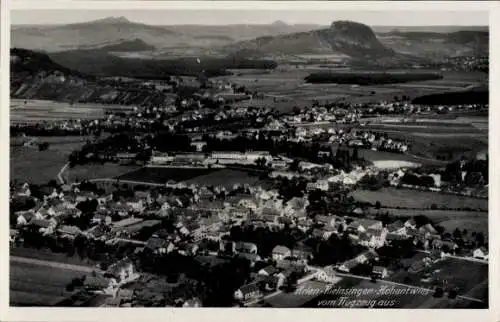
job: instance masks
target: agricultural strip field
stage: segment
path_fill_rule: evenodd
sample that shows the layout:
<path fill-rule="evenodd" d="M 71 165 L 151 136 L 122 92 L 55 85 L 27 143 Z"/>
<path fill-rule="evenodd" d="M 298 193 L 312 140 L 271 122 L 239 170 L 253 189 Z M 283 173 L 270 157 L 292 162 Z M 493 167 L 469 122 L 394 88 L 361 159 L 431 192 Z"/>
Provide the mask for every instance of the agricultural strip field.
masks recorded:
<path fill-rule="evenodd" d="M 433 204 L 436 204 L 438 208 L 445 207 L 452 209 L 463 209 L 468 208 L 488 211 L 488 200 L 462 196 L 425 191 L 421 191 L 405 189 L 387 188 L 383 188 L 377 191 L 357 189 L 350 194 L 358 201 L 374 204 L 379 201 L 383 207 L 396 208 L 430 209 Z"/>
<path fill-rule="evenodd" d="M 483 73 L 467 73 L 445 72 L 443 80 L 432 80 L 421 82 L 412 82 L 404 84 L 395 84 L 362 86 L 354 87 L 350 85 L 322 84 L 306 84 L 304 78 L 312 72 L 334 71 L 338 69 L 319 68 L 309 65 L 302 68 L 286 67 L 277 69 L 270 72 L 262 71 L 259 75 L 256 71 L 251 74 L 238 73 L 234 75 L 222 77 L 247 88 L 247 89 L 286 101 L 278 110 L 283 111 L 289 111 L 295 106 L 310 106 L 311 102 L 315 100 L 322 102 L 331 102 L 346 99 L 353 103 L 373 102 L 383 100 L 391 100 L 395 96 L 405 95 L 414 98 L 419 96 L 456 90 L 487 83 Z M 346 72 L 343 68 L 340 72 Z"/>
<path fill-rule="evenodd" d="M 74 278 L 81 277 L 86 274 L 81 271 L 46 266 L 18 261 L 10 259 L 10 304 L 14 306 L 18 305 L 23 306 L 47 306 L 54 305 L 64 299 L 73 294 L 65 290 L 66 285 Z"/>
<path fill-rule="evenodd" d="M 106 111 L 117 110 L 124 111 L 131 108 L 129 107 L 111 105 L 95 104 L 75 103 L 73 106 L 69 103 L 39 100 L 28 100 L 12 99 L 10 105 L 10 118 L 11 124 L 22 123 L 34 123 L 46 121 L 56 121 L 95 119 L 103 118 Z"/>

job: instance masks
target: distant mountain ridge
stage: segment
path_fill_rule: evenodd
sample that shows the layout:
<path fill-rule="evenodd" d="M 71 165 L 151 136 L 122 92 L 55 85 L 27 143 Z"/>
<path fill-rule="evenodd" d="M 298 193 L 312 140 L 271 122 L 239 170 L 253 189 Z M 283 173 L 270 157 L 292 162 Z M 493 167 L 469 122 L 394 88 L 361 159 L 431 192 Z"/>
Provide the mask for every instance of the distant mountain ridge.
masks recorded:
<path fill-rule="evenodd" d="M 81 22 L 63 25 L 14 25 L 11 29 L 11 48 L 22 48 L 52 52 L 67 50 L 73 50 L 104 46 L 110 43 L 117 43 L 121 41 L 131 41 L 139 39 L 149 46 L 160 48 L 196 47 L 223 46 L 236 41 L 252 39 L 264 35 L 274 36 L 293 32 L 310 30 L 318 27 L 314 25 L 289 25 L 282 23 L 263 25 L 246 25 L 216 26 L 190 25 L 169 25 L 157 26 L 134 22 L 122 17 L 108 17 L 106 18 L 85 22 Z"/>
<path fill-rule="evenodd" d="M 247 41 L 228 46 L 228 49 L 238 52 L 250 52 L 266 54 L 338 54 L 356 58 L 383 57 L 387 57 L 394 56 L 396 53 L 390 49 L 385 47 L 377 38 L 372 29 L 366 25 L 350 21 L 335 21 L 327 28 L 314 30 L 307 32 L 295 33 L 273 37 L 260 37 L 254 40 Z"/>

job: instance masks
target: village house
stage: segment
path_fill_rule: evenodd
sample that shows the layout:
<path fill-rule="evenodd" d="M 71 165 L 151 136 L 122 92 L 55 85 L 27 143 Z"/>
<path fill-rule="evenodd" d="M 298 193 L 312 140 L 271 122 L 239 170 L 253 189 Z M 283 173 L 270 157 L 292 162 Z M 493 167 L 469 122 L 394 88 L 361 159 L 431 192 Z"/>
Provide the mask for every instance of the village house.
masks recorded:
<path fill-rule="evenodd" d="M 98 273 L 94 272 L 85 278 L 84 282 L 84 286 L 85 290 L 93 293 L 109 295 L 110 296 L 117 296 L 118 285 L 115 279 L 109 279 Z"/>
<path fill-rule="evenodd" d="M 284 246 L 278 245 L 279 246 L 275 246 L 272 251 L 272 259 L 276 261 L 279 261 L 287 257 L 291 256 L 291 250 L 288 248 Z"/>
<path fill-rule="evenodd" d="M 367 219 L 356 219 L 350 223 L 347 227 L 347 231 L 354 233 L 365 233 L 369 230 L 367 229 L 381 230 L 383 229 L 383 225 L 381 221 L 377 220 Z"/>
<path fill-rule="evenodd" d="M 57 233 L 59 233 L 60 234 L 62 238 L 73 239 L 82 233 L 80 229 L 78 227 L 74 226 L 62 225 L 57 228 Z"/>
<path fill-rule="evenodd" d="M 374 266 L 372 270 L 372 274 L 378 278 L 380 278 L 382 279 L 387 277 L 388 276 L 388 272 L 386 267 L 380 266 Z"/>
<path fill-rule="evenodd" d="M 269 265 L 259 270 L 257 274 L 259 275 L 272 276 L 278 273 L 278 269 L 275 267 L 271 265 Z"/>
<path fill-rule="evenodd" d="M 160 238 L 159 236 L 155 235 L 154 235 L 148 239 L 145 248 L 152 252 L 156 254 L 167 254 L 174 250 L 175 249 L 175 245 L 170 241 L 164 238 Z"/>
<path fill-rule="evenodd" d="M 108 268 L 103 275 L 111 280 L 115 280 L 118 286 L 129 283 L 139 278 L 140 276 L 135 270 L 134 266 L 131 260 L 126 258 L 113 264 Z"/>
<path fill-rule="evenodd" d="M 355 267 L 360 264 L 354 259 L 353 259 L 346 261 L 338 266 L 338 270 L 345 273 L 348 273 Z"/>
<path fill-rule="evenodd" d="M 481 247 L 476 249 L 475 249 L 472 254 L 474 258 L 485 260 L 487 261 L 488 259 L 488 251 L 486 247 Z"/>
<path fill-rule="evenodd" d="M 407 228 L 403 222 L 401 221 L 397 221 L 390 224 L 386 227 L 388 234 L 392 234 L 396 235 L 407 236 Z"/>
<path fill-rule="evenodd" d="M 259 287 L 258 283 L 254 282 L 249 284 L 244 285 L 237 290 L 234 294 L 234 298 L 239 301 L 246 302 L 257 299 L 263 295 Z"/>
<path fill-rule="evenodd" d="M 335 273 L 333 266 L 326 266 L 325 268 L 318 270 L 316 277 L 318 280 L 323 282 L 330 283 L 335 283 L 338 279 L 338 278 Z"/>

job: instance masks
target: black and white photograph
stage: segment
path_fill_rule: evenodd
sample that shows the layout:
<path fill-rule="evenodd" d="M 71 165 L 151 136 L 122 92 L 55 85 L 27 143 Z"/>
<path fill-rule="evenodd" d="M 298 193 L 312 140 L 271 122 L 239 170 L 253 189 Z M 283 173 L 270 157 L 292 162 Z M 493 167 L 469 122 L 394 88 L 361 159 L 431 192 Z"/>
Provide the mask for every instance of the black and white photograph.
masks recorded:
<path fill-rule="evenodd" d="M 339 10 L 332 4 L 328 10 L 215 9 L 127 9 L 125 5 L 114 8 L 10 9 L 9 71 L 10 169 L 8 201 L 9 251 L 9 307 L 177 308 L 370 309 L 490 309 L 489 258 L 489 91 L 490 11 L 486 10 L 455 10 L 451 1 L 448 10 Z"/>

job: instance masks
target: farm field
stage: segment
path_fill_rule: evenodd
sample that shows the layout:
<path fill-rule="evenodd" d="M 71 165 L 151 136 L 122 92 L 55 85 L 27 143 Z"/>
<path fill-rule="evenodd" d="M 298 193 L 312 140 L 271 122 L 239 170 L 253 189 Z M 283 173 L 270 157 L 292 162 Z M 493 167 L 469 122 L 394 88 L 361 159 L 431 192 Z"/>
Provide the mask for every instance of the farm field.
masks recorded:
<path fill-rule="evenodd" d="M 435 80 L 397 84 L 362 86 L 354 87 L 350 85 L 320 84 L 306 84 L 304 78 L 312 72 L 325 71 L 334 71 L 338 69 L 319 68 L 314 66 L 304 66 L 300 68 L 291 67 L 285 68 L 279 68 L 270 72 L 264 70 L 260 73 L 254 72 L 250 74 L 240 73 L 230 76 L 220 77 L 224 79 L 228 79 L 235 83 L 242 85 L 247 89 L 284 100 L 300 100 L 287 102 L 289 110 L 295 106 L 309 106 L 314 99 L 321 102 L 342 100 L 347 98 L 354 103 L 360 103 L 393 99 L 393 97 L 405 95 L 413 98 L 418 96 L 435 93 L 440 93 L 452 90 L 463 89 L 469 86 L 474 86 L 487 83 L 487 79 L 483 73 L 473 73 L 445 72 L 443 80 Z M 286 106 L 281 106 L 281 110 L 285 111 Z M 345 68 L 338 71 L 345 72 Z M 354 72 L 363 72 L 357 70 Z"/>
<path fill-rule="evenodd" d="M 81 260 L 79 256 L 75 255 L 70 257 L 63 253 L 57 253 L 53 252 L 49 249 L 41 249 L 22 247 L 10 247 L 10 256 L 14 256 L 39 260 L 44 261 L 61 263 L 74 265 L 85 266 L 93 267 L 96 263 L 88 259 Z"/>
<path fill-rule="evenodd" d="M 98 164 L 78 165 L 72 168 L 68 167 L 63 176 L 67 182 L 71 182 L 94 179 L 111 178 L 127 174 L 141 168 L 138 166 L 125 166 L 117 164 L 111 163 L 107 163 L 103 164 Z"/>
<path fill-rule="evenodd" d="M 388 277 L 388 280 L 396 282 L 431 288 L 433 281 L 442 287 L 443 283 L 449 287 L 458 287 L 458 295 L 465 295 L 472 291 L 475 287 L 488 279 L 488 265 L 486 264 L 451 258 L 446 258 L 418 272 L 411 273 L 407 271 L 400 271 Z M 427 276 L 432 280 L 429 282 L 421 281 Z M 477 289 L 475 293 L 470 295 L 482 295 Z"/>
<path fill-rule="evenodd" d="M 50 267 L 34 264 L 15 261 L 10 259 L 10 304 L 14 306 L 18 305 L 23 306 L 49 306 L 54 305 L 74 293 L 65 291 L 66 285 L 74 278 L 84 276 L 84 272 Z"/>
<path fill-rule="evenodd" d="M 170 180 L 175 180 L 173 181 L 179 182 L 191 179 L 195 177 L 205 175 L 218 170 L 219 169 L 191 168 L 177 168 L 155 167 L 144 167 L 134 171 L 132 171 L 122 175 L 118 176 L 114 179 L 145 182 L 158 183 L 165 183 Z"/>
<path fill-rule="evenodd" d="M 258 174 L 253 174 L 249 171 L 231 169 L 227 168 L 221 169 L 189 168 L 177 168 L 155 167 L 144 167 L 137 170 L 128 172 L 118 176 L 114 179 L 156 183 L 165 183 L 170 180 L 177 182 L 183 182 L 187 184 L 210 185 L 221 185 L 227 188 L 232 188 L 236 184 L 256 184 L 259 180 Z"/>
<path fill-rule="evenodd" d="M 44 151 L 40 151 L 36 148 L 17 146 L 10 148 L 10 179 L 37 184 L 44 184 L 51 180 L 55 179 L 59 171 L 67 162 L 68 158 L 72 151 L 80 148 L 86 142 L 74 142 L 50 144 L 48 149 Z"/>
<path fill-rule="evenodd" d="M 246 171 L 237 170 L 229 169 L 221 169 L 214 172 L 199 176 L 186 180 L 185 183 L 190 184 L 209 185 L 220 186 L 224 186 L 226 189 L 231 188 L 236 184 L 246 184 L 253 185 L 260 180 L 258 174 L 253 175 Z"/>
<path fill-rule="evenodd" d="M 69 103 L 39 100 L 28 100 L 12 99 L 10 105 L 10 118 L 11 124 L 22 123 L 33 123 L 47 121 L 55 121 L 96 119 L 103 118 L 107 110 L 123 110 L 130 109 L 130 107 L 117 106 L 113 105 L 77 103 L 73 105 Z"/>
<path fill-rule="evenodd" d="M 471 232 L 481 232 L 487 236 L 488 236 L 488 212 L 461 211 L 449 210 L 439 210 L 417 209 L 405 209 L 381 208 L 379 211 L 371 207 L 368 212 L 374 215 L 378 213 L 384 213 L 388 212 L 390 216 L 407 217 L 413 217 L 419 215 L 423 215 L 429 218 L 431 221 L 444 227 L 446 231 L 451 232 L 457 228 L 463 230 L 464 228 Z"/>
<path fill-rule="evenodd" d="M 421 191 L 405 189 L 387 188 L 383 188 L 377 191 L 357 189 L 350 194 L 358 201 L 367 202 L 374 204 L 379 200 L 383 207 L 396 208 L 430 209 L 433 204 L 436 204 L 438 208 L 443 207 L 454 209 L 462 209 L 467 208 L 484 210 L 488 210 L 488 200 L 456 195 L 438 193 L 426 191 Z"/>

